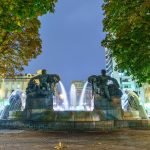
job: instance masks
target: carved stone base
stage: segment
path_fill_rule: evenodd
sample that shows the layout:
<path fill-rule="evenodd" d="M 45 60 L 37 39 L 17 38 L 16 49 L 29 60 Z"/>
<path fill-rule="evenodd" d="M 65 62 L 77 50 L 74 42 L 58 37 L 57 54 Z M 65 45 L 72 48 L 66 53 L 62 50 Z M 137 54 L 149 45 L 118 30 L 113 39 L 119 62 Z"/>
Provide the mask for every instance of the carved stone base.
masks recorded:
<path fill-rule="evenodd" d="M 97 99 L 94 100 L 94 109 L 97 110 L 101 110 L 103 113 L 103 118 L 106 120 L 122 120 L 122 111 L 121 104 L 119 99 L 114 99 L 110 101 L 105 98 L 101 97 L 98 98 L 97 96 Z"/>
<path fill-rule="evenodd" d="M 26 102 L 27 102 L 26 105 L 26 109 L 52 109 L 53 107 L 53 98 L 50 96 L 37 95 L 33 97 L 29 96 L 31 97 L 28 96 Z"/>

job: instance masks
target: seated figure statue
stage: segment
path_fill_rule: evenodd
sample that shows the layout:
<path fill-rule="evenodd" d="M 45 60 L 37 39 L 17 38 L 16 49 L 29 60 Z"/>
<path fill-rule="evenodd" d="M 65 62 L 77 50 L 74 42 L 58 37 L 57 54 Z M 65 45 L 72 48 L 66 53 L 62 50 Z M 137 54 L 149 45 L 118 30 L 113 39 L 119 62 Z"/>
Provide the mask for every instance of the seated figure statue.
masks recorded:
<path fill-rule="evenodd" d="M 89 77 L 88 80 L 92 85 L 92 89 L 95 93 L 100 95 L 101 96 L 105 97 L 109 100 L 111 100 L 112 97 L 115 96 L 121 97 L 122 95 L 122 93 L 120 89 L 119 90 L 119 85 L 116 79 L 113 78 L 107 75 L 106 74 L 106 70 L 101 70 L 101 75 L 97 76 L 94 75 Z M 108 85 L 108 81 L 110 81 L 113 83 Z"/>
<path fill-rule="evenodd" d="M 99 112 L 101 115 L 101 119 L 104 120 L 111 120 L 118 119 L 118 120 L 122 119 L 121 99 L 122 93 L 120 89 L 119 90 L 119 85 L 116 79 L 113 78 L 107 75 L 106 74 L 106 70 L 101 70 L 101 75 L 98 76 L 94 75 L 93 75 L 88 78 L 88 82 L 91 84 L 92 88 L 92 92 L 94 96 L 94 110 L 99 111 Z"/>
<path fill-rule="evenodd" d="M 26 100 L 26 109 L 31 109 L 48 108 L 53 107 L 53 97 L 55 93 L 55 89 L 56 85 L 60 80 L 60 77 L 58 75 L 54 74 L 48 74 L 47 75 L 46 70 L 42 70 L 41 73 L 42 74 L 39 74 L 30 79 L 28 86 L 26 90 L 27 99 Z"/>
<path fill-rule="evenodd" d="M 37 93 L 41 94 L 52 93 L 54 94 L 54 90 L 56 90 L 54 88 L 57 82 L 58 83 L 60 79 L 61 78 L 57 75 L 53 75 L 49 74 L 46 73 L 46 70 L 42 70 L 42 74 L 36 76 L 30 79 L 28 86 L 26 90 L 26 93 L 27 95 L 31 93 L 33 94 L 34 93 L 39 94 Z"/>

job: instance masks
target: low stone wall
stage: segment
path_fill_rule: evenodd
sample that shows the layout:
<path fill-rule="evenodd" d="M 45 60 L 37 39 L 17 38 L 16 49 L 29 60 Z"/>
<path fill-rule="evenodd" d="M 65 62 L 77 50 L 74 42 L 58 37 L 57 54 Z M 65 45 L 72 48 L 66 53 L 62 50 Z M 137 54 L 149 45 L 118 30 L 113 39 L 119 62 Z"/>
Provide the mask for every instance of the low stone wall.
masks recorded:
<path fill-rule="evenodd" d="M 141 120 L 122 120 L 116 121 L 114 122 L 114 126 L 117 128 L 130 128 L 145 129 L 150 129 L 150 120 L 143 119 Z"/>
<path fill-rule="evenodd" d="M 25 120 L 40 121 L 62 121 L 60 122 L 67 121 L 84 121 L 82 122 L 90 121 L 92 122 L 95 121 L 117 120 L 122 120 L 122 112 L 120 107 L 119 107 L 115 109 L 100 110 L 88 111 L 56 111 L 45 109 L 29 109 L 19 113 L 19 111 L 17 112 L 12 113 L 10 118 L 13 119 L 21 119 L 21 115 Z"/>
<path fill-rule="evenodd" d="M 0 120 L 0 128 L 10 128 L 15 129 L 13 128 L 22 129 L 28 129 L 26 128 L 33 129 L 39 129 L 55 131 L 59 131 L 66 130 L 64 131 L 77 130 L 96 130 L 113 129 L 114 125 L 114 121 L 109 121 L 93 122 L 75 122 L 71 121 L 59 122 L 46 122 L 30 121 L 23 121 L 7 120 Z"/>
<path fill-rule="evenodd" d="M 75 130 L 84 131 L 106 131 L 119 129 L 123 128 L 127 128 L 146 129 L 150 129 L 150 120 L 132 120 L 126 121 L 128 120 L 122 121 L 124 120 L 116 121 L 98 121 L 92 122 L 68 121 L 59 121 L 53 122 L 55 121 L 50 122 L 46 122 L 30 121 L 24 121 L 6 120 L 0 120 L 0 128 L 7 129 L 5 128 L 14 129 L 37 129 L 53 131 L 71 131 Z"/>

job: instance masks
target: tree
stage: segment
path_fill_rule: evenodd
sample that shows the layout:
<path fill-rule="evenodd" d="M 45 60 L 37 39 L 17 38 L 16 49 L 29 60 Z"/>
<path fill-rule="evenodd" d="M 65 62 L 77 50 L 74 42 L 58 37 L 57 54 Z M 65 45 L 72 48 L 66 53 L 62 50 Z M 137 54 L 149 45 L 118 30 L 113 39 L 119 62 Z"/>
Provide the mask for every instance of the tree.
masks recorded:
<path fill-rule="evenodd" d="M 16 71 L 22 71 L 24 66 L 26 65 L 27 66 L 29 61 L 33 58 L 34 58 L 41 53 L 41 41 L 38 33 L 40 24 L 39 20 L 35 19 L 31 19 L 33 20 L 26 20 L 26 22 L 23 27 L 23 31 L 21 32 L 15 32 L 17 31 L 9 32 L 5 32 L 5 31 L 1 29 L 0 31 L 3 35 L 3 42 L 1 42 L 0 47 L 0 74 L 4 76 L 7 75 L 12 76 L 14 75 Z"/>
<path fill-rule="evenodd" d="M 150 3 L 146 0 L 122 0 L 104 0 L 103 8 L 105 17 L 103 20 L 104 30 L 106 32 L 106 36 L 104 40 L 102 41 L 102 45 L 109 49 L 117 63 L 116 69 L 120 70 L 126 70 L 128 74 L 128 75 L 132 75 L 134 79 L 137 79 L 139 83 L 150 81 L 150 43 L 149 45 L 150 37 Z"/>
<path fill-rule="evenodd" d="M 31 19 L 39 17 L 37 16 L 42 16 L 42 15 L 47 13 L 50 12 L 54 12 L 55 4 L 58 1 L 56 0 L 1 0 L 0 3 L 0 28 L 4 29 L 7 31 L 12 31 L 16 30 L 21 31 L 22 29 L 21 27 L 24 23 L 24 19 Z"/>
<path fill-rule="evenodd" d="M 24 66 L 29 64 L 28 63 L 32 58 L 36 58 L 41 52 L 41 40 L 39 36 L 39 32 L 40 24 L 38 17 L 49 12 L 54 12 L 55 4 L 58 0 L 1 0 L 0 3 L 0 76 L 10 75 L 14 75 L 16 71 L 22 71 Z"/>

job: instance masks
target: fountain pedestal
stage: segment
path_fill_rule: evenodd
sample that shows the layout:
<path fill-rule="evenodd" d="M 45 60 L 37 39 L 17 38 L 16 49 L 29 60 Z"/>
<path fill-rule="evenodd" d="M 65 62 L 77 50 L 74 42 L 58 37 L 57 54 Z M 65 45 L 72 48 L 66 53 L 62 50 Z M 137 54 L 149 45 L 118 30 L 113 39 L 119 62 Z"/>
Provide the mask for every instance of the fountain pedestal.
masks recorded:
<path fill-rule="evenodd" d="M 39 118 L 39 121 L 42 116 L 43 116 L 45 111 L 50 109 L 51 111 L 53 108 L 53 96 L 51 92 L 49 91 L 40 90 L 40 91 L 29 93 L 27 96 L 26 102 L 26 106 L 24 112 L 24 119 L 25 119 L 29 120 L 33 118 L 34 119 L 38 120 Z"/>
<path fill-rule="evenodd" d="M 122 114 L 121 101 L 120 99 L 112 101 L 110 101 L 106 98 L 98 96 L 99 97 L 95 98 L 94 103 L 94 109 L 95 111 L 99 111 L 101 115 L 99 116 L 101 116 L 101 120 L 122 120 Z"/>
<path fill-rule="evenodd" d="M 102 74 L 98 76 L 94 75 L 93 75 L 88 78 L 88 82 L 92 85 L 92 89 L 94 97 L 94 109 L 96 110 L 100 110 L 102 113 L 103 119 L 108 120 L 122 120 L 122 114 L 121 99 L 122 93 L 120 89 L 119 90 L 119 85 L 116 79 L 115 79 L 111 77 L 106 75 L 106 70 L 102 70 L 101 72 Z"/>
<path fill-rule="evenodd" d="M 53 96 L 55 92 L 55 87 L 57 82 L 58 83 L 60 79 L 58 75 L 48 74 L 47 75 L 46 70 L 42 70 L 40 74 L 30 79 L 28 86 L 26 90 L 27 99 L 26 100 L 26 106 L 24 112 L 24 119 L 30 120 L 30 119 L 34 118 L 37 120 L 41 118 L 48 109 L 51 110 L 53 109 Z"/>
<path fill-rule="evenodd" d="M 39 94 L 39 93 L 32 95 L 32 92 L 31 94 L 27 96 L 26 104 L 26 108 L 24 109 L 53 109 L 53 97 L 51 93 L 49 92 L 46 93 L 48 94 Z"/>
<path fill-rule="evenodd" d="M 14 120 L 22 120 L 23 118 L 23 116 L 24 112 L 22 111 L 9 111 L 9 118 L 7 119 Z"/>

